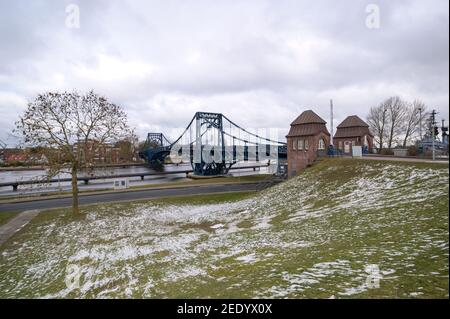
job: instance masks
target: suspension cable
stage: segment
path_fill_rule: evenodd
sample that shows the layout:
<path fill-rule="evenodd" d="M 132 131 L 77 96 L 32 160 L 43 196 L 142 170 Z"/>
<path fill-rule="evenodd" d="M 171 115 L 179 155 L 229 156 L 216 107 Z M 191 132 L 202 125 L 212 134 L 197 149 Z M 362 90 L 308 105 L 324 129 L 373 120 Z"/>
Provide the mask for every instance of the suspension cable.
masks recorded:
<path fill-rule="evenodd" d="M 269 142 L 272 142 L 283 145 L 286 145 L 286 143 L 269 139 L 268 138 L 260 137 L 259 135 L 252 133 L 241 127 L 229 119 L 224 115 L 222 115 L 224 118 L 236 127 L 241 130 L 245 132 L 250 135 L 257 137 Z"/>

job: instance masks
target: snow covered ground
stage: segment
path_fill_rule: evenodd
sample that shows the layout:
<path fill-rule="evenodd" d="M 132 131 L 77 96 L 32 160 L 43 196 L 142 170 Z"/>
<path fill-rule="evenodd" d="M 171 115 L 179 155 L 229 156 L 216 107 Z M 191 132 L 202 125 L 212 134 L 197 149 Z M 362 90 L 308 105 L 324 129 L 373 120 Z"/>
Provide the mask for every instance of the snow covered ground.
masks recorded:
<path fill-rule="evenodd" d="M 22 297 L 55 298 L 67 297 L 96 298 L 234 297 L 251 298 L 330 298 L 387 297 L 400 298 L 448 297 L 449 236 L 448 231 L 448 167 L 426 164 L 342 160 L 322 161 L 296 178 L 254 195 L 221 201 L 154 201 L 142 203 L 112 204 L 89 207 L 85 219 L 74 219 L 66 216 L 67 212 L 42 214 L 1 248 L 0 263 L 0 298 Z"/>

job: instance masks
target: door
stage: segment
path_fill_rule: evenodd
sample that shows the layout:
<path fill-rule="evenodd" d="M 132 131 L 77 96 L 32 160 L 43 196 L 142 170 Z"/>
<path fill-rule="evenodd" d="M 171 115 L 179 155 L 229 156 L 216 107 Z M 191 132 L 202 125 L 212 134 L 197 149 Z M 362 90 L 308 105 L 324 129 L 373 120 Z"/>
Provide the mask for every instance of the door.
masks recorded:
<path fill-rule="evenodd" d="M 344 152 L 346 153 L 350 153 L 350 149 L 351 143 L 350 141 L 345 141 L 344 144 Z"/>

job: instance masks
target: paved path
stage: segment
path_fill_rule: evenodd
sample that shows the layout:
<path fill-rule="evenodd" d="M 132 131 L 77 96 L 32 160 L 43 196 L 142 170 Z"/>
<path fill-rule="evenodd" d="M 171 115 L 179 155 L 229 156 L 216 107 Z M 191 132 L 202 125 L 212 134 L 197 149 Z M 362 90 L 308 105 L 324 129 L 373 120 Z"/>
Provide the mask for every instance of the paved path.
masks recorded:
<path fill-rule="evenodd" d="M 32 210 L 30 211 L 25 211 L 21 213 L 14 217 L 5 224 L 0 227 L 0 246 L 16 233 L 18 231 L 31 221 L 35 217 L 39 214 L 39 210 Z"/>
<path fill-rule="evenodd" d="M 362 159 L 373 160 L 383 160 L 392 161 L 411 162 L 428 163 L 449 164 L 449 160 L 444 160 L 438 159 L 434 161 L 429 159 L 414 158 L 402 157 L 397 157 L 381 156 L 372 155 L 368 156 L 363 156 Z"/>
<path fill-rule="evenodd" d="M 161 197 L 184 196 L 210 194 L 217 193 L 234 192 L 257 191 L 262 183 L 234 183 L 232 184 L 216 184 L 173 188 L 147 189 L 134 191 L 120 192 L 113 192 L 101 194 L 87 194 L 80 196 L 79 201 L 80 205 L 84 205 L 108 202 L 123 201 L 131 201 L 136 200 L 157 198 Z M 72 206 L 72 200 L 69 196 L 65 198 L 43 199 L 33 201 L 10 203 L 0 203 L 0 212 L 13 211 L 21 211 L 39 209 L 39 210 L 55 208 L 68 207 Z"/>

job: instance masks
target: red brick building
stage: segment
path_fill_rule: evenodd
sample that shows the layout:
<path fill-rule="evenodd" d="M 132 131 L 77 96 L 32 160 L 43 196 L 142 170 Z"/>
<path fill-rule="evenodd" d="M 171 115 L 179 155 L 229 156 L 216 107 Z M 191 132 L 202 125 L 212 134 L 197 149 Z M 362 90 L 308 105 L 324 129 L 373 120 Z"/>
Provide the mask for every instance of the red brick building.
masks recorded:
<path fill-rule="evenodd" d="M 319 116 L 311 110 L 308 110 L 299 115 L 291 124 L 290 130 L 287 136 L 288 154 L 288 177 L 294 176 L 309 165 L 311 165 L 319 156 L 326 156 L 328 146 L 330 143 L 330 134 L 326 127 L 326 122 Z"/>
<path fill-rule="evenodd" d="M 25 163 L 27 161 L 28 157 L 27 152 L 23 149 L 13 148 L 15 149 L 5 149 L 3 152 L 3 161 L 7 164 L 21 163 Z"/>
<path fill-rule="evenodd" d="M 371 153 L 373 148 L 373 136 L 369 129 L 369 125 L 356 115 L 352 115 L 347 117 L 344 121 L 337 126 L 337 130 L 333 138 L 333 143 L 335 149 L 339 150 L 345 154 L 352 154 L 352 146 L 362 146 L 367 152 Z"/>
<path fill-rule="evenodd" d="M 113 145 L 105 143 L 101 143 L 95 140 L 88 140 L 86 144 L 84 141 L 74 144 L 73 147 L 74 152 L 77 152 L 78 149 L 81 148 L 81 152 L 83 157 L 87 163 L 98 164 L 112 164 L 119 163 L 119 157 L 120 149 L 113 146 Z"/>

